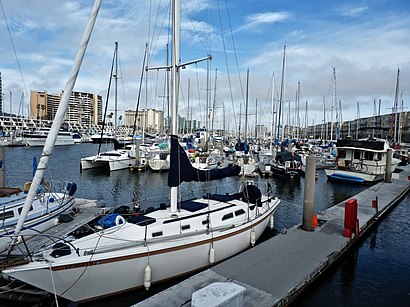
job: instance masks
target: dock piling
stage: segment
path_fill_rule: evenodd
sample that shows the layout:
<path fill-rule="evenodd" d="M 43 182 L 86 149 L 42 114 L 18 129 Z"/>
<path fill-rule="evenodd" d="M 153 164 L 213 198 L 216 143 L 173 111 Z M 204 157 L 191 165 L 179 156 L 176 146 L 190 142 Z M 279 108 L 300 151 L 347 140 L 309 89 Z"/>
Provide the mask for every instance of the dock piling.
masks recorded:
<path fill-rule="evenodd" d="M 315 182 L 316 162 L 316 158 L 310 155 L 306 157 L 305 181 L 304 193 L 303 216 L 303 223 L 302 228 L 307 231 L 313 231 L 312 224 L 313 211 L 314 197 Z"/>
<path fill-rule="evenodd" d="M 392 163 L 392 150 L 390 147 L 388 150 L 387 148 L 386 165 L 385 182 L 390 183 L 391 183 L 392 171 L 391 165 Z"/>

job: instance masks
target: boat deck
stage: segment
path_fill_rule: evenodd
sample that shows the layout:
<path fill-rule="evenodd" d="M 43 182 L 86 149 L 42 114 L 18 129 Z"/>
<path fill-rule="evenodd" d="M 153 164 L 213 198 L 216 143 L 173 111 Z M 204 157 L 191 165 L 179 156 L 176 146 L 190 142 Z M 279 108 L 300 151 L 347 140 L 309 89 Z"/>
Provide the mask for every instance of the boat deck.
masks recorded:
<path fill-rule="evenodd" d="M 66 236 L 83 225 L 88 223 L 103 214 L 108 208 L 94 206 L 90 207 L 85 206 L 75 213 L 67 213 L 62 216 L 59 223 L 46 231 L 27 240 L 23 243 L 19 243 L 9 255 L 5 254 L 0 254 L 0 265 L 2 269 L 10 265 L 26 261 L 22 255 L 23 254 L 27 254 L 27 250 L 34 252 L 47 245 L 51 244 L 59 238 Z M 83 200 L 83 206 L 96 201 L 89 201 Z"/>

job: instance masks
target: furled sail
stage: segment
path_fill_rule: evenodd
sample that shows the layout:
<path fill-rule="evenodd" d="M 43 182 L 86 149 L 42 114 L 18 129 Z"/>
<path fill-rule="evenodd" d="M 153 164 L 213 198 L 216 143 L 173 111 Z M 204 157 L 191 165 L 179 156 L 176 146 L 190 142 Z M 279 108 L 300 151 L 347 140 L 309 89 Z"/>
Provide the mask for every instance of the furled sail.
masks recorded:
<path fill-rule="evenodd" d="M 171 135 L 170 167 L 168 178 L 168 187 L 174 187 L 179 186 L 180 182 L 201 181 L 209 181 L 239 175 L 241 168 L 237 165 L 230 166 L 223 168 L 218 168 L 210 170 L 199 170 L 192 166 L 190 161 L 184 150 L 180 145 L 178 139 L 177 135 Z"/>

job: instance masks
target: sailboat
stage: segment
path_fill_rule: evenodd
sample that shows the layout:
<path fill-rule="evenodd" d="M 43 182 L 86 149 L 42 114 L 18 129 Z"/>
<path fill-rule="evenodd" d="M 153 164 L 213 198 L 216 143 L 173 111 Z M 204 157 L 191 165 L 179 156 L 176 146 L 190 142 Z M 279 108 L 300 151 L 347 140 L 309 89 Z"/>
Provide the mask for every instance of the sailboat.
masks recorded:
<path fill-rule="evenodd" d="M 131 152 L 135 151 L 134 145 L 129 144 L 124 147 L 118 141 L 115 136 L 116 135 L 111 135 L 111 141 L 114 145 L 114 150 L 107 151 L 101 153 L 100 151 L 102 140 L 107 139 L 107 135 L 104 132 L 104 126 L 99 137 L 99 142 L 100 144 L 98 154 L 82 158 L 81 157 L 80 165 L 80 169 L 83 170 L 99 168 L 104 168 L 112 171 L 124 169 L 128 169 L 133 163 L 136 157 L 131 156 Z M 115 82 L 117 82 L 117 78 L 118 74 L 117 70 L 118 56 L 118 42 L 115 42 L 115 49 L 113 59 L 113 66 L 115 64 Z M 117 84 L 115 87 L 115 100 L 117 97 Z M 113 75 L 113 69 L 111 69 L 110 80 Z M 92 136 L 91 137 L 95 143 L 96 138 Z M 108 99 L 108 94 L 107 99 L 106 109 L 107 111 Z"/>
<path fill-rule="evenodd" d="M 6 269 L 2 273 L 13 279 L 17 279 L 59 296 L 75 302 L 81 302 L 137 288 L 149 288 L 151 284 L 166 280 L 204 268 L 230 257 L 253 245 L 269 224 L 273 225 L 273 216 L 281 200 L 269 194 L 263 195 L 257 186 L 247 183 L 239 193 L 206 195 L 206 197 L 180 201 L 179 186 L 185 181 L 201 181 L 220 178 L 218 174 L 195 169 L 189 164 L 189 160 L 178 141 L 178 89 L 180 68 L 187 64 L 179 64 L 179 17 L 179 0 L 173 0 L 173 39 L 174 45 L 171 69 L 173 78 L 172 103 L 171 168 L 169 172 L 168 183 L 170 190 L 170 206 L 163 205 L 158 209 L 128 218 L 118 215 L 114 226 L 68 242 L 63 240 L 51 247 L 33 255 L 28 263 Z M 239 168 L 234 166 L 228 170 L 234 174 L 238 174 Z M 111 282 L 100 282 L 110 277 Z M 188 162 L 189 168 L 183 169 Z"/>

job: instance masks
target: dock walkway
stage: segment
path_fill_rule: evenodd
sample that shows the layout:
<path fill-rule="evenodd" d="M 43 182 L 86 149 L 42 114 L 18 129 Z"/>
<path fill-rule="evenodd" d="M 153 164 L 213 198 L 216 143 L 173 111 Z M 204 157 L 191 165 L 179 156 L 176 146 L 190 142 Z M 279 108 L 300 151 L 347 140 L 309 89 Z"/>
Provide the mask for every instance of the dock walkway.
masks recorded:
<path fill-rule="evenodd" d="M 358 203 L 359 234 L 351 239 L 343 236 L 344 228 L 344 221 L 345 201 L 317 214 L 320 226 L 309 232 L 303 230 L 297 225 L 266 241 L 238 255 L 208 269 L 137 304 L 134 306 L 191 306 L 191 297 L 194 292 L 215 282 L 232 282 L 246 288 L 244 295 L 244 306 L 280 306 L 288 304 L 347 251 L 363 235 L 370 231 L 371 227 L 377 223 L 379 218 L 397 203 L 409 190 L 410 164 L 390 183 L 381 182 L 354 196 Z M 372 201 L 378 198 L 378 215 L 372 205 Z"/>

